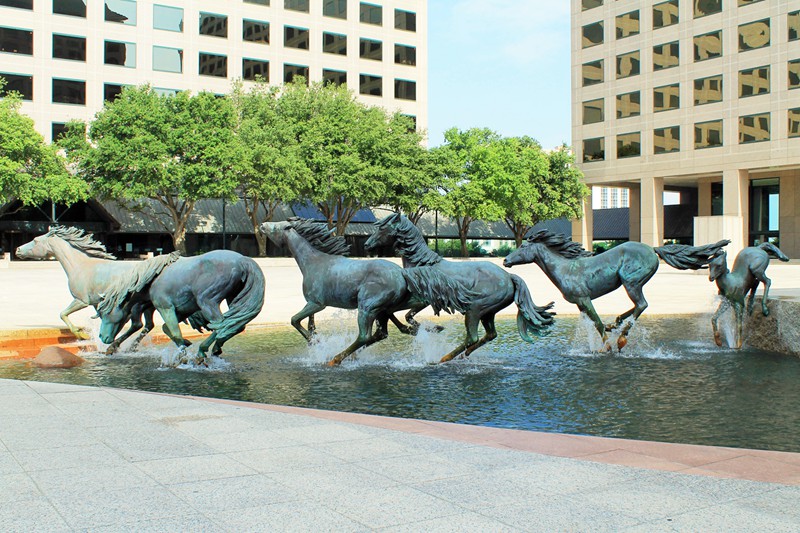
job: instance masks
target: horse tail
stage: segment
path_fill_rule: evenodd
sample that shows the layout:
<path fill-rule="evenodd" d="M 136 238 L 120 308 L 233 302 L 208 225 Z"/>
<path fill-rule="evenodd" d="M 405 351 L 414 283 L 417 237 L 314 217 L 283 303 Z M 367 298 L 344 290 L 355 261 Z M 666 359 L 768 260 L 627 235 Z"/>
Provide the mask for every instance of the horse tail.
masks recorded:
<path fill-rule="evenodd" d="M 554 301 L 543 307 L 535 305 L 528 288 L 523 279 L 516 275 L 512 274 L 510 276 L 514 286 L 514 301 L 518 308 L 517 322 L 519 335 L 524 340 L 528 342 L 534 342 L 532 335 L 536 336 L 540 336 L 552 325 L 555 312 L 548 312 L 554 305 Z"/>
<path fill-rule="evenodd" d="M 669 265 L 676 269 L 685 270 L 689 269 L 696 270 L 706 268 L 709 261 L 727 245 L 732 241 L 729 240 L 721 240 L 715 243 L 696 247 L 678 244 L 672 244 L 654 248 L 655 253 Z"/>
<path fill-rule="evenodd" d="M 401 271 L 410 292 L 429 304 L 437 315 L 443 310 L 451 314 L 455 312 L 466 313 L 476 295 L 462 283 L 443 274 L 440 269 L 435 266 L 423 266 L 402 269 Z"/>
<path fill-rule="evenodd" d="M 250 258 L 244 257 L 238 263 L 242 269 L 241 280 L 245 285 L 230 303 L 228 309 L 218 321 L 210 322 L 207 327 L 216 333 L 218 339 L 227 339 L 243 331 L 246 325 L 259 314 L 263 306 L 265 289 L 265 280 L 264 275 L 257 263 Z"/>
<path fill-rule="evenodd" d="M 784 262 L 790 261 L 788 257 L 777 247 L 771 243 L 767 242 L 764 242 L 757 247 L 766 252 L 767 254 Z"/>

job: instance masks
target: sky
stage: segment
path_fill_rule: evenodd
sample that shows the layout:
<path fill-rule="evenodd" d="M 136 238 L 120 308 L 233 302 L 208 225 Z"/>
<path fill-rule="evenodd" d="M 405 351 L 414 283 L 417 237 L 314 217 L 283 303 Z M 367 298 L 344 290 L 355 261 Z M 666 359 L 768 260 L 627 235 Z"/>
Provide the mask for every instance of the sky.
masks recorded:
<path fill-rule="evenodd" d="M 462 130 L 474 127 L 487 127 L 505 136 L 531 136 L 547 150 L 571 141 L 570 94 L 570 2 L 566 0 L 428 0 L 429 118 L 428 137 L 430 146 L 442 145 L 444 131 L 454 126 Z"/>

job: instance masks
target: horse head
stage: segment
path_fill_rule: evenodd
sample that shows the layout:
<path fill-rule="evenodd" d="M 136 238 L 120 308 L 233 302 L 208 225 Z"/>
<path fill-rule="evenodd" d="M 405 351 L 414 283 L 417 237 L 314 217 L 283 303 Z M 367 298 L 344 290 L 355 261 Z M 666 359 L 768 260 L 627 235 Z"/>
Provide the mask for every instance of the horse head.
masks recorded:
<path fill-rule="evenodd" d="M 97 314 L 101 319 L 101 323 L 99 333 L 99 338 L 103 343 L 108 344 L 113 343 L 115 339 L 125 324 L 130 318 L 131 313 L 126 301 L 124 304 L 107 309 L 101 314 L 99 309 L 101 304 L 96 305 Z M 101 302 L 106 299 L 106 294 L 99 294 Z"/>
<path fill-rule="evenodd" d="M 19 246 L 16 250 L 16 256 L 21 259 L 45 259 L 53 256 L 53 251 L 51 243 L 52 229 L 50 232 L 36 237 L 31 241 L 23 245 Z"/>
<path fill-rule="evenodd" d="M 542 245 L 529 241 L 524 241 L 518 249 L 512 252 L 504 259 L 503 264 L 505 267 L 510 268 L 515 265 L 532 263 L 536 260 L 538 253 L 538 248 Z"/>
<path fill-rule="evenodd" d="M 723 251 L 712 257 L 708 264 L 709 268 L 709 281 L 714 282 L 724 275 L 728 273 L 727 260 L 727 253 Z"/>
<path fill-rule="evenodd" d="M 284 247 L 286 242 L 286 236 L 285 234 L 287 230 L 291 229 L 291 225 L 287 220 L 282 222 L 264 222 L 259 227 L 259 231 L 269 239 L 274 244 L 279 247 Z"/>
<path fill-rule="evenodd" d="M 397 233 L 398 225 L 402 220 L 402 215 L 399 213 L 394 213 L 372 224 L 376 229 L 374 233 L 368 238 L 364 245 L 365 249 L 371 252 L 378 248 L 389 246 L 393 244 Z"/>

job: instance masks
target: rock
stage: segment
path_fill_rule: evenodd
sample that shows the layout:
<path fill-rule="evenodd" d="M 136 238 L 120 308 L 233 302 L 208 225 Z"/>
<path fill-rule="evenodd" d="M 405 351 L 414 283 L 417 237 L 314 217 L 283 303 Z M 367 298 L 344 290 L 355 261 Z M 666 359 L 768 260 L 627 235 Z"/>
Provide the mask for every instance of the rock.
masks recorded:
<path fill-rule="evenodd" d="M 48 346 L 43 348 L 37 356 L 33 359 L 32 363 L 36 366 L 42 368 L 70 368 L 79 366 L 85 362 L 84 359 L 58 346 Z"/>

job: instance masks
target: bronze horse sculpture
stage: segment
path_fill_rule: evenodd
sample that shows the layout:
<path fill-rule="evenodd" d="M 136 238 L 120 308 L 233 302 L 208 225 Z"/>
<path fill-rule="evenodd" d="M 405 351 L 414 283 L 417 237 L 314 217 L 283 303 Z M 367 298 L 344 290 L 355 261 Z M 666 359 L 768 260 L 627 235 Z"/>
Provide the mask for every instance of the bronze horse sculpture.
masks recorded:
<path fill-rule="evenodd" d="M 527 342 L 533 342 L 532 335 L 540 335 L 553 321 L 554 313 L 548 312 L 553 303 L 543 307 L 536 306 L 533 302 L 526 284 L 520 277 L 510 274 L 491 262 L 485 261 L 455 262 L 445 260 L 428 247 L 420 230 L 405 216 L 395 213 L 375 223 L 376 230 L 365 243 L 365 249 L 370 250 L 391 244 L 403 258 L 404 265 L 408 267 L 426 266 L 436 270 L 446 277 L 462 284 L 474 294 L 469 309 L 464 313 L 466 336 L 463 342 L 442 358 L 442 362 L 448 361 L 461 354 L 468 356 L 477 349 L 497 337 L 495 319 L 497 313 L 512 303 L 516 303 L 518 309 L 517 322 L 519 335 Z M 413 322 L 413 314 L 421 309 L 424 305 L 413 309 L 406 318 L 409 322 Z M 485 333 L 481 339 L 478 334 L 479 323 L 483 325 Z"/>
<path fill-rule="evenodd" d="M 133 291 L 142 290 L 166 267 L 179 259 L 177 254 L 162 255 L 146 261 L 116 261 L 114 256 L 106 251 L 105 246 L 79 228 L 56 226 L 46 233 L 17 248 L 16 255 L 23 259 L 42 259 L 53 257 L 59 261 L 67 276 L 69 289 L 74 299 L 61 313 L 60 317 L 75 336 L 81 339 L 89 339 L 88 335 L 69 320 L 69 315 L 86 307 L 99 305 L 107 294 L 129 286 Z M 120 318 L 122 325 L 130 319 L 131 327 L 117 339 L 113 339 L 105 353 L 114 353 L 124 340 L 143 327 L 142 316 L 145 320 L 144 329 L 137 339 L 136 344 L 153 328 L 153 308 L 146 302 L 138 302 L 127 310 L 128 315 Z"/>
<path fill-rule="evenodd" d="M 246 325 L 261 312 L 264 301 L 265 281 L 263 273 L 255 261 L 236 252 L 225 250 L 218 250 L 195 256 L 178 259 L 143 288 L 127 286 L 107 295 L 96 307 L 101 318 L 100 339 L 104 342 L 111 342 L 122 327 L 132 306 L 148 304 L 157 309 L 164 322 L 162 330 L 179 347 L 188 346 L 192 343 L 183 337 L 178 323 L 186 321 L 196 330 L 208 329 L 212 333 L 200 345 L 198 351 L 199 362 L 203 363 L 208 350 L 213 346 L 213 355 L 220 355 L 225 342 L 245 329 Z M 223 313 L 219 307 L 224 300 L 229 308 Z"/>
<path fill-rule="evenodd" d="M 462 286 L 433 270 L 424 268 L 405 269 L 386 260 L 355 260 L 342 256 L 343 238 L 333 236 L 326 224 L 297 218 L 284 222 L 265 222 L 259 228 L 276 245 L 288 248 L 303 274 L 303 293 L 307 302 L 303 309 L 291 318 L 291 324 L 307 341 L 311 342 L 314 331 L 303 327 L 302 320 L 309 318 L 329 306 L 344 309 L 357 309 L 359 333 L 355 341 L 344 350 L 330 359 L 327 364 L 334 367 L 358 350 L 388 337 L 387 325 L 394 312 L 406 309 L 420 301 L 432 306 L 437 313 L 441 310 L 464 312 L 470 305 L 471 293 Z M 373 327 L 377 322 L 377 328 L 373 334 Z"/>
<path fill-rule="evenodd" d="M 625 346 L 629 330 L 648 305 L 643 293 L 643 287 L 657 271 L 660 258 L 674 268 L 684 270 L 705 268 L 711 258 L 720 252 L 730 241 L 722 240 L 715 243 L 697 247 L 677 244 L 654 247 L 638 242 L 626 242 L 596 256 L 583 249 L 580 244 L 546 230 L 541 230 L 528 236 L 520 248 L 508 255 L 504 261 L 506 267 L 535 262 L 556 286 L 568 302 L 573 303 L 592 320 L 604 343 L 604 351 L 609 351 L 608 332 L 621 327 L 617 343 L 619 350 Z M 604 325 L 591 301 L 620 287 L 624 287 L 635 306 L 617 317 L 614 324 Z M 632 317 L 633 321 L 626 322 L 627 317 Z"/>
<path fill-rule="evenodd" d="M 764 294 L 762 298 L 762 315 L 769 316 L 769 310 L 767 304 L 771 281 L 765 274 L 771 256 L 785 262 L 790 260 L 781 250 L 769 242 L 765 242 L 758 246 L 744 248 L 735 258 L 732 272 L 728 269 L 726 252 L 722 251 L 709 261 L 709 280 L 716 283 L 720 294 L 724 299 L 712 317 L 712 326 L 715 344 L 722 347 L 722 339 L 718 327 L 718 320 L 720 316 L 729 305 L 733 308 L 736 323 L 734 344 L 737 349 L 742 347 L 743 313 L 745 306 L 745 300 L 747 296 L 747 315 L 751 314 L 754 306 L 754 296 L 760 282 L 764 284 Z"/>

